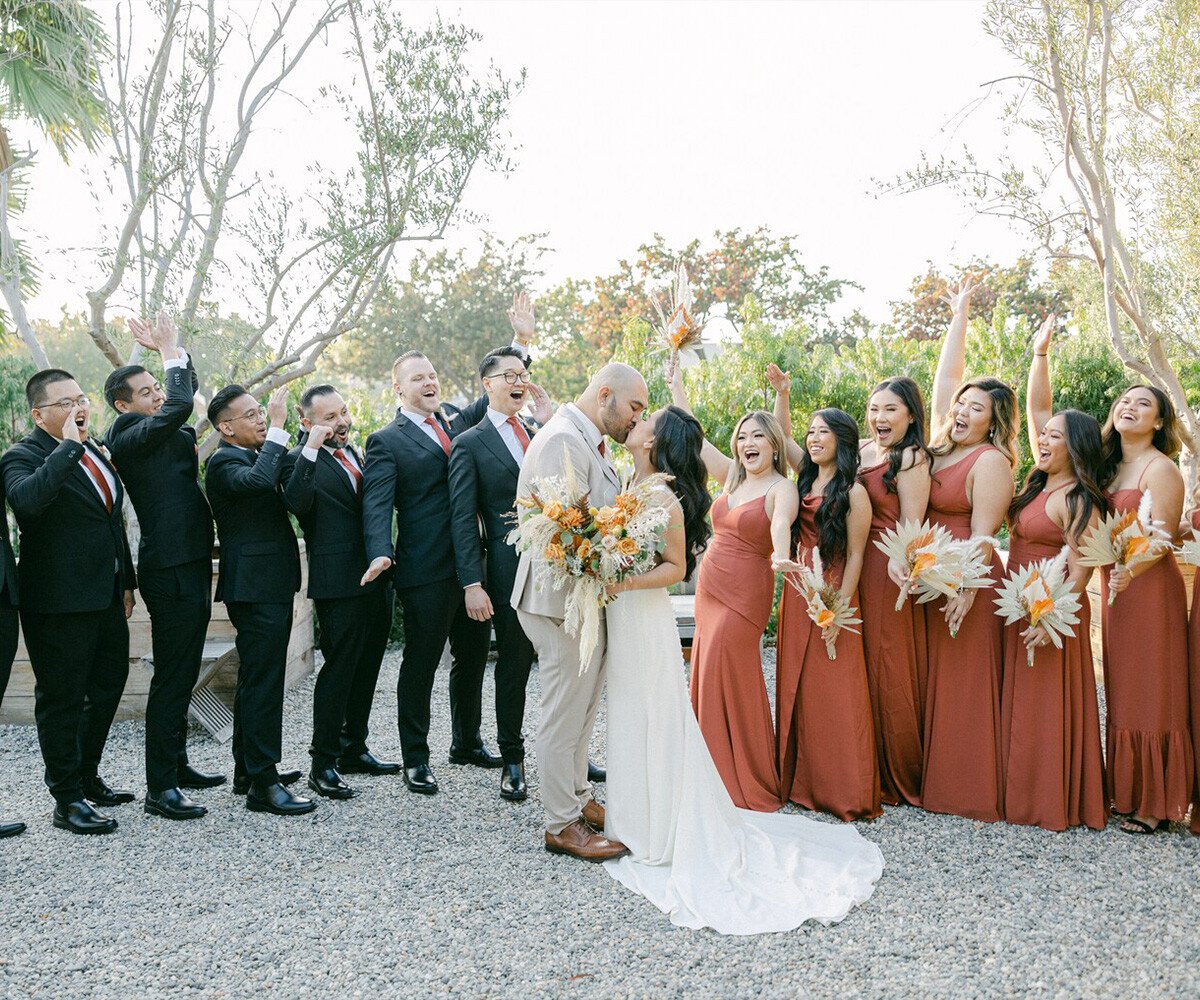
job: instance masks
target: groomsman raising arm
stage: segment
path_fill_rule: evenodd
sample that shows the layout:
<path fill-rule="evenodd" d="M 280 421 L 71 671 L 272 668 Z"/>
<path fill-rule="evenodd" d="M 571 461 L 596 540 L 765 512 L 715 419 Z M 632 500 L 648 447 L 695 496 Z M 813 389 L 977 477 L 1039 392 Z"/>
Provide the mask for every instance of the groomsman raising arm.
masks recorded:
<path fill-rule="evenodd" d="M 544 393 L 531 383 L 525 356 L 513 346 L 490 351 L 481 362 L 479 372 L 489 403 L 484 419 L 455 438 L 451 452 L 449 478 L 454 549 L 457 574 L 464 591 L 467 614 L 474 620 L 494 622 L 497 639 L 497 661 L 495 675 L 497 728 L 503 764 L 500 796 L 513 802 L 525 799 L 523 722 L 526 686 L 535 652 L 510 603 L 519 555 L 505 538 L 514 525 L 509 518 L 514 507 L 519 472 L 534 429 L 523 422 L 518 414 L 532 396 L 539 400 L 539 416 L 549 419 Z"/>
<path fill-rule="evenodd" d="M 200 668 L 211 611 L 213 527 L 210 509 L 198 481 L 199 468 L 195 430 L 187 425 L 193 413 L 197 378 L 188 354 L 179 347 L 175 324 L 163 313 L 154 324 L 131 318 L 128 326 L 138 344 L 162 356 L 166 391 L 142 365 L 127 365 L 112 371 L 105 384 L 105 397 L 117 415 L 105 438 L 134 506 L 141 531 L 138 562 L 139 586 L 150 615 L 154 667 L 147 701 L 145 758 L 147 790 L 144 812 L 177 821 L 202 817 L 208 810 L 191 800 L 182 790 L 223 785 L 224 775 L 203 773 L 191 767 L 186 752 L 187 710 Z"/>
<path fill-rule="evenodd" d="M 294 796 L 284 787 L 300 778 L 300 771 L 278 772 L 282 751 L 282 718 L 287 654 L 293 614 L 293 598 L 299 588 L 301 576 L 297 542 L 281 495 L 280 483 L 289 437 L 284 428 L 287 410 L 286 388 L 280 387 L 271 396 L 266 412 L 240 384 L 221 388 L 208 406 L 208 419 L 221 435 L 221 443 L 206 465 L 206 488 L 221 545 L 216 599 L 224 601 L 235 630 L 240 663 L 234 705 L 234 793 L 245 794 L 248 810 L 296 816 L 317 808 L 310 799 Z"/>
<path fill-rule="evenodd" d="M 112 465 L 88 437 L 90 403 L 71 374 L 58 368 L 37 372 L 25 386 L 35 429 L 0 457 L 0 475 L 20 529 L 19 584 L 22 596 L 20 615 L 36 683 L 35 712 L 39 742 L 46 767 L 45 780 L 56 803 L 52 824 L 78 834 L 100 834 L 114 832 L 118 822 L 89 805 L 116 806 L 133 800 L 133 792 L 112 790 L 98 774 L 98 767 L 128 674 L 129 652 L 128 616 L 133 612 L 135 577 L 121 511 L 125 493 Z"/>
<path fill-rule="evenodd" d="M 315 603 L 324 663 L 317 678 L 313 704 L 312 764 L 308 786 L 323 796 L 342 800 L 355 794 L 339 772 L 378 775 L 399 773 L 400 764 L 378 760 L 367 748 L 368 723 L 375 687 L 390 631 L 393 598 L 389 580 L 378 579 L 362 588 L 359 581 L 367 569 L 362 510 L 363 458 L 350 441 L 352 422 L 345 400 L 332 384 L 310 386 L 300 398 L 300 414 L 309 439 L 286 456 L 283 468 L 284 502 L 303 527 L 309 568 L 308 595 Z"/>

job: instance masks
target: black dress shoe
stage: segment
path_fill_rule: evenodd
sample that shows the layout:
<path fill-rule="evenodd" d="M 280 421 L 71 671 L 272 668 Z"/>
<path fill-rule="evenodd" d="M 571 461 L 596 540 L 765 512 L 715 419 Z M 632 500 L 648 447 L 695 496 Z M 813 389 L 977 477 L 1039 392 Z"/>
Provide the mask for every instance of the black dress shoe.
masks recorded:
<path fill-rule="evenodd" d="M 394 775 L 400 773 L 401 765 L 397 762 L 379 760 L 367 749 L 359 754 L 351 756 L 342 756 L 337 762 L 337 770 L 342 774 L 362 774 L 374 776 Z"/>
<path fill-rule="evenodd" d="M 84 798 L 99 806 L 111 807 L 128 803 L 134 801 L 135 797 L 134 792 L 126 790 L 115 790 L 111 788 L 98 775 L 82 779 L 82 789 Z"/>
<path fill-rule="evenodd" d="M 300 815 L 312 812 L 317 808 L 316 803 L 307 798 L 295 796 L 281 783 L 275 783 L 264 787 L 254 783 L 247 794 L 246 806 L 250 811 L 265 812 L 285 816 Z"/>
<path fill-rule="evenodd" d="M 430 795 L 438 792 L 438 784 L 428 764 L 418 764 L 418 765 L 404 769 L 404 782 L 409 790 L 416 793 Z"/>
<path fill-rule="evenodd" d="M 235 775 L 232 787 L 234 795 L 247 795 L 252 785 L 252 779 L 247 775 Z M 303 773 L 299 770 L 291 770 L 278 773 L 279 783 L 285 786 L 293 784 L 301 778 Z"/>
<path fill-rule="evenodd" d="M 77 834 L 106 834 L 114 832 L 118 827 L 117 821 L 97 811 L 86 801 L 81 799 L 67 804 L 57 804 L 53 813 L 53 826 Z"/>
<path fill-rule="evenodd" d="M 525 778 L 523 763 L 510 763 L 503 766 L 500 784 L 500 795 L 503 799 L 516 802 L 525 800 L 528 794 Z"/>
<path fill-rule="evenodd" d="M 165 790 L 158 794 L 147 793 L 144 802 L 144 813 L 155 815 L 171 820 L 187 820 L 201 818 L 207 814 L 207 808 L 191 800 L 179 787 Z"/>
<path fill-rule="evenodd" d="M 201 789 L 215 787 L 225 784 L 226 780 L 225 774 L 200 772 L 188 764 L 177 769 L 178 789 Z"/>
<path fill-rule="evenodd" d="M 595 764 L 589 758 L 587 776 L 590 783 L 602 783 L 606 782 L 606 770 Z"/>
<path fill-rule="evenodd" d="M 492 755 L 484 746 L 471 749 L 461 749 L 451 748 L 449 755 L 449 762 L 458 765 L 470 765 L 488 769 L 494 769 L 502 767 L 504 762 L 501 757 Z"/>
<path fill-rule="evenodd" d="M 333 799 L 344 800 L 352 798 L 356 795 L 355 790 L 343 781 L 338 771 L 333 768 L 314 768 L 310 773 L 308 779 L 308 787 L 322 796 Z"/>
<path fill-rule="evenodd" d="M 0 839 L 17 836 L 26 830 L 26 824 L 22 822 L 5 822 L 0 824 Z"/>

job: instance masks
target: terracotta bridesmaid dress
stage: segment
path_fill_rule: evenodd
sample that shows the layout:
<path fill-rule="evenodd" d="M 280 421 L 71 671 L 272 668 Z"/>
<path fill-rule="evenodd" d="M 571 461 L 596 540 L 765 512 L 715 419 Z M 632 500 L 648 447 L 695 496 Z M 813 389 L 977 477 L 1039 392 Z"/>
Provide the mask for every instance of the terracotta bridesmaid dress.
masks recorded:
<path fill-rule="evenodd" d="M 945 602 L 937 599 L 920 606 L 925 612 L 928 674 L 925 715 L 922 805 L 926 809 L 992 823 L 1002 818 L 1003 783 L 1000 732 L 1000 696 L 1003 659 L 1002 644 L 1003 622 L 995 613 L 993 589 L 985 588 L 978 593 L 957 634 L 951 638 L 942 609 Z M 965 488 L 970 469 L 987 450 L 998 450 L 986 444 L 957 463 L 933 475 L 928 512 L 930 522 L 943 525 L 956 539 L 971 538 L 971 508 Z M 1003 566 L 998 554 L 993 552 L 991 577 L 1000 580 Z"/>
<path fill-rule="evenodd" d="M 1193 583 L 1193 595 L 1189 623 L 1189 643 L 1192 739 L 1195 759 L 1194 768 L 1194 786 L 1192 819 L 1190 828 L 1192 833 L 1200 835 L 1200 569 L 1196 569 L 1196 577 Z M 1200 509 L 1192 515 L 1192 527 L 1200 532 Z"/>
<path fill-rule="evenodd" d="M 880 779 L 876 758 L 874 728 L 863 647 L 860 635 L 843 631 L 837 641 L 837 660 L 830 660 L 821 633 L 809 617 L 804 599 L 786 583 L 780 609 L 777 643 L 777 716 L 779 768 L 785 797 L 796 804 L 846 820 L 875 818 L 880 815 Z M 822 497 L 803 497 L 800 512 L 800 560 L 808 564 L 819 539 L 814 517 Z M 826 568 L 827 580 L 841 582 L 842 560 Z"/>
<path fill-rule="evenodd" d="M 899 495 L 887 491 L 883 478 L 890 464 L 886 461 L 860 471 L 860 480 L 868 492 L 872 506 L 872 523 L 858 590 L 861 601 L 862 635 L 873 716 L 877 758 L 883 803 L 920 805 L 922 761 L 923 711 L 925 696 L 925 611 L 909 599 L 898 612 L 894 611 L 899 589 L 887 574 L 888 557 L 874 545 L 884 532 L 895 527 L 900 517 Z"/>
<path fill-rule="evenodd" d="M 1107 784 L 1109 803 L 1115 813 L 1178 821 L 1184 819 L 1191 801 L 1195 763 L 1189 723 L 1189 678 L 1186 595 L 1182 574 L 1174 556 L 1168 553 L 1117 595 L 1113 608 L 1108 606 L 1108 570 L 1102 567 L 1102 634 L 1107 713 Z M 1110 493 L 1114 509 L 1125 512 L 1137 509 L 1143 492 L 1139 487 Z"/>
<path fill-rule="evenodd" d="M 760 653 L 760 641 L 769 621 L 774 599 L 775 577 L 770 565 L 772 543 L 765 496 L 746 501 L 730 509 L 727 495 L 721 495 L 712 507 L 713 536 L 701 561 L 695 599 L 695 629 L 691 657 L 691 703 L 709 750 L 735 806 L 770 813 L 782 806 L 774 752 L 775 740 Z"/>
<path fill-rule="evenodd" d="M 1090 607 L 1085 595 L 1074 638 L 1064 638 L 1062 650 L 1049 645 L 1036 649 L 1033 667 L 1028 666 L 1027 649 L 1020 635 L 1029 625 L 1023 621 L 1005 627 L 1002 705 L 1002 739 L 1005 781 L 1004 816 L 1009 823 L 1037 826 L 1056 831 L 1083 824 L 1096 830 L 1105 828 L 1109 811 L 1106 804 L 1096 685 L 1090 642 Z M 1054 558 L 1066 543 L 1061 528 L 1046 515 L 1046 506 L 1054 491 L 1041 493 L 1021 510 L 1011 530 L 1009 572 L 1041 559 Z"/>

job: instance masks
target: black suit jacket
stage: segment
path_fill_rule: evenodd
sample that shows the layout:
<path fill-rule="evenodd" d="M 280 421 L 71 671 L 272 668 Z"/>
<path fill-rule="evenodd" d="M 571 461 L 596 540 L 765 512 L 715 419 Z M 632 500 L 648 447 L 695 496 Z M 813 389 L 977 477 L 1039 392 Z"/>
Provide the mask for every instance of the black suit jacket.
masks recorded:
<path fill-rule="evenodd" d="M 0 469 L 7 499 L 16 516 L 20 532 L 19 586 L 25 608 L 40 613 L 76 613 L 98 611 L 110 608 L 114 598 L 114 579 L 122 591 L 136 588 L 136 580 L 122 513 L 125 490 L 110 463 L 93 445 L 86 446 L 92 459 L 112 473 L 116 486 L 112 511 L 108 511 L 80 460 L 86 445 L 57 440 L 39 427 L 11 447 L 0 459 Z"/>
<path fill-rule="evenodd" d="M 226 602 L 290 603 L 300 586 L 301 575 L 297 541 L 282 498 L 280 484 L 286 450 L 282 445 L 267 440 L 257 454 L 223 441 L 206 463 L 206 490 L 215 520 L 220 544 L 219 570 L 216 599 Z"/>
<path fill-rule="evenodd" d="M 455 576 L 451 523 L 447 454 L 418 426 L 399 413 L 393 422 L 368 438 L 364 474 L 363 518 L 367 558 L 389 557 L 394 560 L 393 579 L 396 587 L 403 588 L 445 580 Z M 451 439 L 478 422 L 487 410 L 487 397 L 481 397 L 448 420 L 438 419 Z M 393 509 L 396 514 L 396 533 L 393 545 L 392 530 Z"/>
<path fill-rule="evenodd" d="M 454 439 L 449 467 L 453 541 L 456 567 L 460 583 L 465 587 L 475 583 L 485 583 L 493 599 L 507 604 L 511 594 L 518 562 L 516 550 L 504 540 L 515 524 L 508 518 L 514 508 L 520 469 L 491 419 L 484 419 Z M 525 424 L 531 436 L 534 430 Z"/>
<path fill-rule="evenodd" d="M 163 569 L 211 557 L 214 536 L 210 509 L 198 481 L 199 468 L 195 430 L 186 424 L 192 413 L 195 374 L 190 362 L 186 366 L 167 369 L 164 378 L 168 397 L 159 412 L 153 416 L 131 413 L 120 414 L 107 433 L 106 442 L 135 509 L 140 527 L 139 566 L 148 569 Z"/>
<path fill-rule="evenodd" d="M 364 539 L 361 500 L 344 468 L 327 449 L 321 448 L 315 462 L 301 456 L 302 447 L 296 447 L 285 456 L 283 466 L 284 502 L 300 523 L 305 538 L 309 569 L 308 596 L 314 599 L 330 599 L 356 597 L 386 584 L 383 579 L 378 579 L 364 588 L 359 585 L 368 565 Z M 360 453 L 351 446 L 347 447 L 362 469 L 366 464 Z"/>
<path fill-rule="evenodd" d="M 19 590 L 17 568 L 14 553 L 12 548 L 7 517 L 6 503 L 2 478 L 0 478 L 0 514 L 4 515 L 0 523 L 1 533 L 0 545 L 0 608 L 15 608 L 19 606 Z"/>

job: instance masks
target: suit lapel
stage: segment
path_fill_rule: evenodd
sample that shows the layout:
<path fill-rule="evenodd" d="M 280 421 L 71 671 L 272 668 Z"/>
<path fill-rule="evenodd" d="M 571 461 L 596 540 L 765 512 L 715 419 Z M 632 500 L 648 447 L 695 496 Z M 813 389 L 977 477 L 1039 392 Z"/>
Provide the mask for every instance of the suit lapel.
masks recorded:
<path fill-rule="evenodd" d="M 448 458 L 445 452 L 440 444 L 432 440 L 423 430 L 401 413 L 397 418 L 400 431 L 419 446 L 436 455 L 444 461 Z"/>
<path fill-rule="evenodd" d="M 318 458 L 318 465 L 326 470 L 330 476 L 335 477 L 340 484 L 340 488 L 352 499 L 357 501 L 359 496 L 350 480 L 350 476 L 340 462 L 323 446 L 319 451 Z M 355 453 L 355 460 L 359 457 Z"/>
<path fill-rule="evenodd" d="M 487 447 L 499 460 L 503 466 L 515 476 L 519 475 L 519 467 L 500 434 L 498 429 L 488 418 L 481 430 L 482 440 Z"/>
<path fill-rule="evenodd" d="M 86 499 L 97 504 L 104 510 L 104 502 L 91 477 L 80 460 L 76 462 L 71 477 L 67 483 Z M 34 437 L 40 449 L 48 456 L 57 448 L 60 442 L 40 428 L 35 428 Z M 118 485 L 118 491 L 114 498 L 114 509 L 118 509 L 120 492 L 119 479 L 108 462 L 97 452 L 84 444 L 85 451 L 97 463 L 108 467 Z"/>

